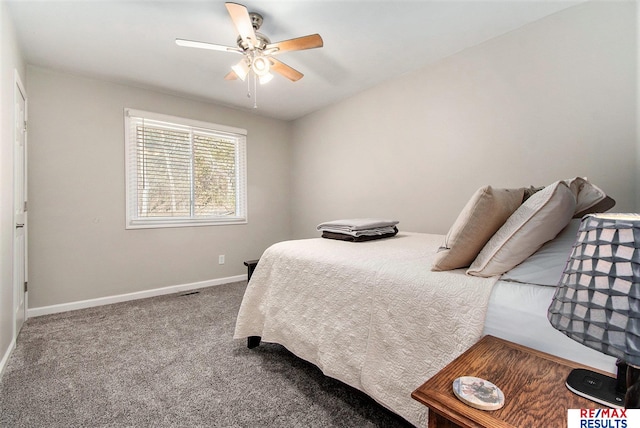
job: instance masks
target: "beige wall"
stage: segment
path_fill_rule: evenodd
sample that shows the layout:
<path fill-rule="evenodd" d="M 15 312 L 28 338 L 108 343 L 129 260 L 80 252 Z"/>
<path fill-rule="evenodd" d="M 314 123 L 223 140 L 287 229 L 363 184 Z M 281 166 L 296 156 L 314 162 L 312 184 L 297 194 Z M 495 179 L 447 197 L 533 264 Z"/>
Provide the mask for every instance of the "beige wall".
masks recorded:
<path fill-rule="evenodd" d="M 544 185 L 563 178 L 586 175 L 618 201 L 617 210 L 637 210 L 638 176 L 636 157 L 636 114 L 637 48 L 635 3 L 591 2 L 561 12 L 478 46 L 466 50 L 416 72 L 402 76 L 295 122 L 293 136 L 293 229 L 295 237 L 318 236 L 314 228 L 319 222 L 339 218 L 378 216 L 398 218 L 402 230 L 438 233 L 445 233 L 472 193 L 481 186 L 489 184 L 499 187 Z"/>
<path fill-rule="evenodd" d="M 30 117 L 29 183 L 30 189 L 30 308 L 109 296 L 246 274 L 245 260 L 258 258 L 267 246 L 290 236 L 289 197 L 289 157 L 290 127 L 288 123 L 151 91 L 30 67 L 27 72 L 29 85 Z M 123 111 L 127 107 L 183 117 L 247 129 L 249 224 L 243 225 L 133 230 L 125 230 L 125 192 Z M 227 263 L 218 266 L 218 257 L 223 253 Z"/>
<path fill-rule="evenodd" d="M 13 233 L 14 229 L 13 210 L 14 191 L 13 186 L 14 132 L 14 102 L 15 72 L 17 71 L 24 84 L 25 68 L 21 53 L 16 41 L 14 29 L 4 2 L 0 2 L 0 363 L 12 346 L 14 325 L 13 324 L 14 305 L 13 274 Z"/>

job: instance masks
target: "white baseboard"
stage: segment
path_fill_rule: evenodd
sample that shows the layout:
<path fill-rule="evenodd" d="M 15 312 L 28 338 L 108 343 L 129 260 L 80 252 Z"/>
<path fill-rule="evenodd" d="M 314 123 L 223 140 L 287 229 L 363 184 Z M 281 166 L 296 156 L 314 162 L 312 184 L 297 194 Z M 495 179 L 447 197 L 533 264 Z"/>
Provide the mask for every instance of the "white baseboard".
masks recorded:
<path fill-rule="evenodd" d="M 29 308 L 27 311 L 28 318 L 57 313 L 80 309 L 122 302 L 157 296 L 176 293 L 214 286 L 235 282 L 247 280 L 247 274 L 186 284 L 177 285 L 148 290 L 137 292 L 99 298 L 34 308 Z"/>
<path fill-rule="evenodd" d="M 15 348 L 16 344 L 15 337 L 11 342 L 5 353 L 0 361 L 0 380 L 2 379 L 2 375 L 3 375 L 5 367 L 12 353 Z"/>

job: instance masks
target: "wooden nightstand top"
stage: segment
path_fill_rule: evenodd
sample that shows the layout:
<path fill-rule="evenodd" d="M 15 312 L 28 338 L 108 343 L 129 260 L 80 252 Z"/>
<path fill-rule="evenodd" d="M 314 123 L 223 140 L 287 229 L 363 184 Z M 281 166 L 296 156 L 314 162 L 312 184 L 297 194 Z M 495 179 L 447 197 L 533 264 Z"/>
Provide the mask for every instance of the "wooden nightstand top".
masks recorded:
<path fill-rule="evenodd" d="M 596 403 L 581 397 L 569 391 L 565 385 L 566 377 L 573 368 L 585 368 L 586 366 L 491 336 L 486 336 L 414 391 L 412 397 L 430 408 L 429 419 L 436 411 L 438 420 L 446 419 L 462 427 L 567 427 L 567 409 L 576 408 L 590 408 L 603 407 Z M 476 376 L 492 382 L 502 390 L 505 396 L 505 404 L 503 408 L 493 411 L 478 410 L 466 405 L 455 397 L 452 390 L 452 381 L 461 376 Z"/>

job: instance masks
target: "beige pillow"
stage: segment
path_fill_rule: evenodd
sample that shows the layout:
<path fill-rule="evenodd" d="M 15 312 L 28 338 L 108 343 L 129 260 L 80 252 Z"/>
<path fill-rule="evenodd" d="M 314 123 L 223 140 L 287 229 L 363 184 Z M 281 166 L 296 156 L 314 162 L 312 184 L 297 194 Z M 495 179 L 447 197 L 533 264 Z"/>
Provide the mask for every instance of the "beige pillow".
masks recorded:
<path fill-rule="evenodd" d="M 476 191 L 459 215 L 446 236 L 444 244 L 438 251 L 432 267 L 432 271 L 439 271 L 450 270 L 469 266 L 483 247 L 491 237 L 504 223 L 515 210 L 521 205 L 525 189 L 495 189 L 490 186 L 484 186 Z"/>
<path fill-rule="evenodd" d="M 554 238 L 569 222 L 575 211 L 576 202 L 573 193 L 564 181 L 558 181 L 537 192 L 521 205 L 488 242 L 480 252 L 467 271 L 469 275 L 488 277 L 501 274 L 511 269 L 523 261 L 536 251 L 546 242 Z"/>
<path fill-rule="evenodd" d="M 544 186 L 540 187 L 536 187 L 532 185 L 528 188 L 524 188 L 523 204 L 529 197 L 530 197 L 534 194 L 543 189 L 544 189 Z"/>

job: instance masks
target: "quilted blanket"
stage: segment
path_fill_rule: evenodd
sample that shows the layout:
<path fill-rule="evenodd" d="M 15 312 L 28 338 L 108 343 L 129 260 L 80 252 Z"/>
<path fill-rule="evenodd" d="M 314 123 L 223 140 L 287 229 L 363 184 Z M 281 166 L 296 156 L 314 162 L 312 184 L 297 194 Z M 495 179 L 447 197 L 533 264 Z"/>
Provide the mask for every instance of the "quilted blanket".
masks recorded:
<path fill-rule="evenodd" d="M 437 249 L 442 242 L 444 236 L 401 232 L 393 238 L 357 243 L 318 238 L 282 242 L 269 247 L 262 256 L 246 290 L 238 315 L 234 338 L 261 336 L 263 341 L 281 344 L 299 357 L 316 365 L 328 376 L 335 378 L 364 392 L 383 405 L 416 425 L 426 426 L 428 409 L 411 398 L 411 392 L 478 340 L 481 336 L 491 289 L 498 277 L 482 278 L 465 275 L 463 269 L 445 272 L 432 272 L 430 268 Z"/>

